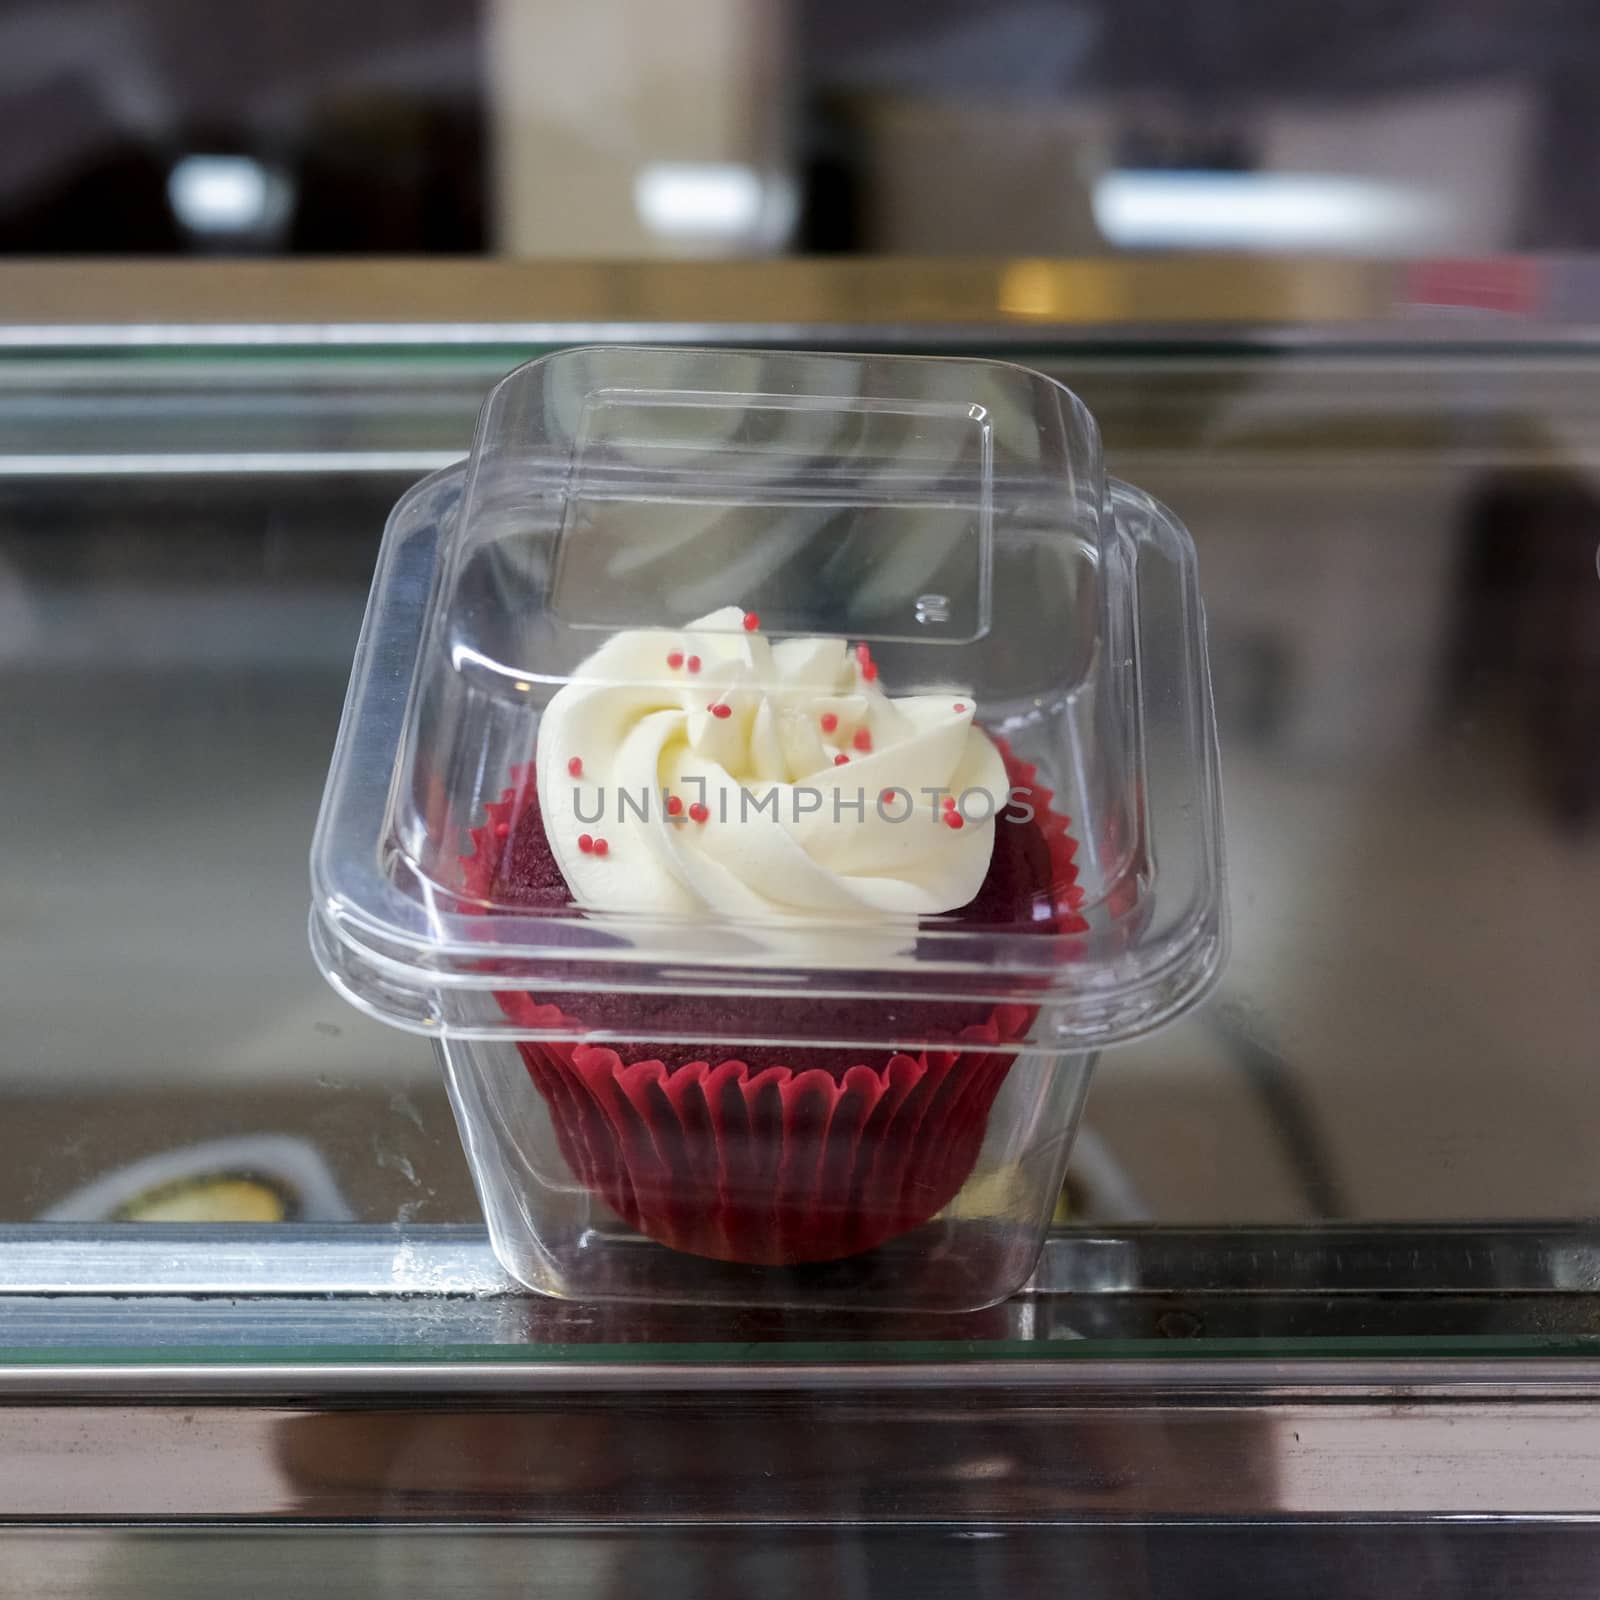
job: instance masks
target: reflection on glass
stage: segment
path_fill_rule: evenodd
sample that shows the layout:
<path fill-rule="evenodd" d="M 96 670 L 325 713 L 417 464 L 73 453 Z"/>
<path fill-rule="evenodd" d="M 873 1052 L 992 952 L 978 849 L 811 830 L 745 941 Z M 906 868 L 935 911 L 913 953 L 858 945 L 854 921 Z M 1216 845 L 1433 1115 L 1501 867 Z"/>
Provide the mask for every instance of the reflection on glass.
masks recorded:
<path fill-rule="evenodd" d="M 870 251 L 938 255 L 1037 255 L 1204 248 L 1458 255 L 1589 246 L 1600 233 L 1592 75 L 1582 8 L 1476 8 L 1468 23 L 1444 0 L 1316 13 L 1202 2 L 1175 10 L 1161 0 L 1004 0 L 976 9 L 957 0 L 771 0 L 683 0 L 669 9 L 616 0 L 411 0 L 401 8 L 373 0 L 279 0 L 269 17 L 194 0 L 107 0 L 58 6 L 35 0 L 0 15 L 0 251 L 477 252 L 576 258 Z"/>

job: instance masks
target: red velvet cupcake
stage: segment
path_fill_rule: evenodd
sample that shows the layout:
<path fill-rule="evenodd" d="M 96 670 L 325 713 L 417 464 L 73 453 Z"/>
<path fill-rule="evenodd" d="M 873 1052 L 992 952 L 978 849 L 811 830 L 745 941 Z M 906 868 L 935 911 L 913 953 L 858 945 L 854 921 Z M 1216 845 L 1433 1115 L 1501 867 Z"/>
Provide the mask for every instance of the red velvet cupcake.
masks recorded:
<path fill-rule="evenodd" d="M 664 645 L 660 635 L 622 635 L 600 651 L 545 713 L 537 762 L 516 770 L 463 858 L 465 893 L 490 907 L 682 910 L 700 893 L 721 912 L 793 893 L 795 928 L 856 911 L 866 936 L 915 940 L 916 915 L 939 915 L 940 926 L 1027 925 L 1054 932 L 1083 930 L 1073 837 L 1030 767 L 976 725 L 959 695 L 890 700 L 864 647 L 846 657 L 837 641 L 793 640 L 771 647 L 734 611 L 715 614 Z M 929 1220 L 953 1200 L 972 1170 L 1012 1055 L 996 1047 L 1024 1038 L 1036 1012 L 1028 1006 L 894 1000 L 510 991 L 496 996 L 507 1015 L 527 1029 L 570 1031 L 572 1040 L 521 1040 L 517 1046 L 546 1105 L 571 1175 L 641 1232 L 682 1252 L 767 1265 L 828 1260 L 863 1252 Z M 730 788 L 794 802 L 756 820 L 783 836 L 726 833 Z M 606 807 L 605 787 L 637 774 L 641 746 L 656 814 Z M 836 829 L 813 825 L 795 795 L 825 784 L 836 796 L 852 778 L 851 797 L 831 809 Z M 680 1043 L 741 1035 L 792 1040 L 794 1048 Z M 882 1053 L 805 1041 L 884 1038 Z M 910 780 L 941 776 L 919 812 Z M 582 1043 L 586 1030 L 626 1036 L 626 1045 Z M 892 1047 L 905 1039 L 946 1041 L 910 1051 Z"/>

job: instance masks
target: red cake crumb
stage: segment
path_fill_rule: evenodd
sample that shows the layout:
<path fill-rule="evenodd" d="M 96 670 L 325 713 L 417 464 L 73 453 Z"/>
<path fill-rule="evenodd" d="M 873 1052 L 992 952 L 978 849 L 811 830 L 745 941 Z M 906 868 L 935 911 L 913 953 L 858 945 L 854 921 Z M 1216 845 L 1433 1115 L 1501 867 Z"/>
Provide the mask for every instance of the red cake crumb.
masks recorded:
<path fill-rule="evenodd" d="M 987 1022 L 995 1009 L 990 1002 L 863 998 L 820 1000 L 813 996 L 777 997 L 546 990 L 541 986 L 537 999 L 583 1021 L 587 1028 L 627 1035 L 629 1057 L 658 1059 L 671 1069 L 696 1061 L 719 1061 L 735 1050 L 754 1072 L 768 1065 L 814 1066 L 839 1075 L 862 1059 L 860 1043 L 843 1050 L 798 1051 L 791 1047 L 729 1044 L 743 1035 L 801 1041 L 810 1038 L 884 1039 L 898 1043 L 951 1039 L 965 1026 Z M 1052 884 L 1053 862 L 1049 846 L 1037 822 L 1000 819 L 995 829 L 995 844 L 987 874 L 976 896 L 965 907 L 929 921 L 942 928 L 1037 925 L 1060 886 Z M 498 906 L 558 911 L 574 904 L 547 838 L 537 793 L 529 792 L 500 858 L 489 897 Z M 660 1040 L 657 1033 L 722 1040 L 719 1044 Z M 930 825 L 920 812 L 904 826 Z"/>

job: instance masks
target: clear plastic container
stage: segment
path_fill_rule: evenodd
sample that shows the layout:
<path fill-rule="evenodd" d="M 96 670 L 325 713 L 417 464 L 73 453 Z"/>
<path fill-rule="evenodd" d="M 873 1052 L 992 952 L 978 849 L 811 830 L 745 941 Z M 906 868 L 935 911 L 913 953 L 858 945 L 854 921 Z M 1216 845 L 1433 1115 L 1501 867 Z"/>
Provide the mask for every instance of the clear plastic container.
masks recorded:
<path fill-rule="evenodd" d="M 1159 504 L 1104 476 L 1094 421 L 1069 390 L 1022 367 L 979 360 L 603 347 L 562 352 L 516 370 L 488 398 L 469 461 L 411 489 L 389 520 L 313 850 L 312 948 L 330 982 L 363 1011 L 435 1038 L 496 1252 L 518 1280 L 553 1296 L 742 1304 L 973 1310 L 1014 1292 L 1030 1274 L 1059 1192 L 1096 1052 L 1165 1022 L 1200 997 L 1219 971 L 1227 943 L 1216 744 L 1192 541 Z"/>

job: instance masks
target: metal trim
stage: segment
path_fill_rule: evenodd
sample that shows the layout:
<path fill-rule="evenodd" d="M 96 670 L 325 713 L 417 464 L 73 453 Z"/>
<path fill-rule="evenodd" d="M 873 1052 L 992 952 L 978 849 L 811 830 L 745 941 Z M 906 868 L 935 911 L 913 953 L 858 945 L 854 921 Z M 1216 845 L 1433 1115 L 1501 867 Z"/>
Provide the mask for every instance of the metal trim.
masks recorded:
<path fill-rule="evenodd" d="M 1600 341 L 1600 313 L 1581 263 L 1552 258 L 1511 261 L 1534 287 L 1524 311 L 1416 304 L 1415 264 L 1322 258 L 1128 256 L 1079 259 L 798 258 L 708 261 L 602 262 L 368 258 L 358 261 L 37 261 L 0 264 L 0 350 L 160 347 L 565 345 L 590 342 L 741 342 L 825 345 L 1026 347 L 1055 342 L 1132 342 L 1516 344 Z"/>
<path fill-rule="evenodd" d="M 1511 1224 L 1327 1224 L 1246 1228 L 1060 1228 L 1051 1233 L 1027 1293 L 1039 1297 L 1064 1295 L 1301 1296 L 1383 1295 L 1532 1296 L 1600 1294 L 1600 1224 L 1556 1222 Z M 200 1226 L 164 1224 L 29 1223 L 0 1225 L 0 1296 L 378 1294 L 487 1295 L 524 1293 L 495 1261 L 482 1225 L 387 1226 L 370 1224 Z"/>
<path fill-rule="evenodd" d="M 1368 1398 L 1416 1404 L 1458 1400 L 1572 1402 L 1600 1407 L 1600 1358 L 1549 1357 L 1461 1359 L 1419 1358 L 1273 1358 L 912 1361 L 671 1361 L 504 1359 L 480 1361 L 328 1360 L 220 1363 L 46 1363 L 0 1366 L 0 1402 L 71 1399 L 76 1402 L 114 1398 L 145 1404 L 171 1399 L 243 1401 L 401 1395 L 418 1403 L 559 1393 L 772 1394 L 1002 1391 L 1074 1396 L 1136 1397 L 1141 1405 L 1184 1397 L 1269 1402 Z"/>

